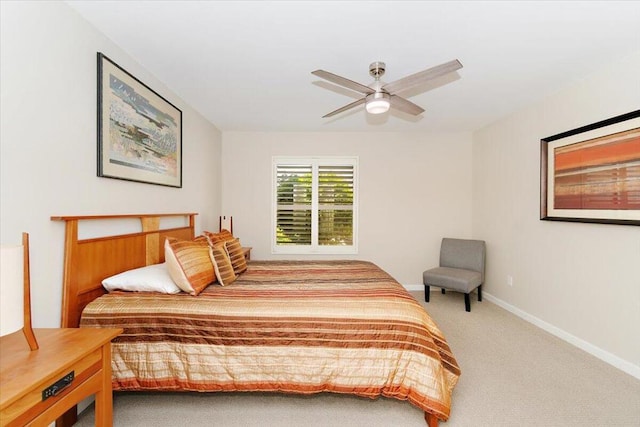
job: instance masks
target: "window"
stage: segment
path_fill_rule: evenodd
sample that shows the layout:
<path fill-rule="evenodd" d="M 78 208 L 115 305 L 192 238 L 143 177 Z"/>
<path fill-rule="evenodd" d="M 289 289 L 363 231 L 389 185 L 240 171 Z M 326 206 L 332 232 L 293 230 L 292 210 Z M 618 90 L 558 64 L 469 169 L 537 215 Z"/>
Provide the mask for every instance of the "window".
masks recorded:
<path fill-rule="evenodd" d="M 357 157 L 311 157 L 303 158 L 273 157 L 274 182 L 273 253 L 322 253 L 326 254 L 357 253 Z"/>

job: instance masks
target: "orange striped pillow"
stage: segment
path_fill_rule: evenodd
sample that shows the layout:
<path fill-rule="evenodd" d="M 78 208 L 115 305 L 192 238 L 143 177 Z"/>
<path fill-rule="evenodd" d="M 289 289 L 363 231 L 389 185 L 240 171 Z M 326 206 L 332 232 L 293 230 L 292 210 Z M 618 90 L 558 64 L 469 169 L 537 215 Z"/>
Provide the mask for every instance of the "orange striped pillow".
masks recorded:
<path fill-rule="evenodd" d="M 165 239 L 165 260 L 167 264 L 167 268 L 171 277 L 181 290 L 195 296 L 204 290 L 207 286 L 215 281 L 215 272 L 212 260 L 211 251 L 210 247 L 204 240 L 200 239 L 196 241 L 185 241 L 172 238 Z"/>
<path fill-rule="evenodd" d="M 209 243 L 209 241 L 207 237 L 203 235 L 199 235 L 193 239 L 193 242 L 202 243 L 210 244 Z"/>
<path fill-rule="evenodd" d="M 203 233 L 209 241 L 209 244 L 213 246 L 216 243 L 220 242 L 224 242 L 235 239 L 231 232 L 225 229 L 221 229 L 219 233 L 212 233 L 208 231 L 204 231 Z"/>
<path fill-rule="evenodd" d="M 209 239 L 204 234 L 198 236 L 194 238 L 193 242 L 196 242 L 201 244 L 205 244 L 210 247 Z M 215 272 L 214 270 L 214 276 L 212 284 L 217 282 L 217 280 L 215 276 Z M 213 267 L 213 257 L 210 253 L 210 257 L 212 265 Z"/>
<path fill-rule="evenodd" d="M 247 270 L 247 265 L 243 249 L 238 238 L 225 242 L 226 248 L 234 271 L 237 276 Z"/>
<path fill-rule="evenodd" d="M 235 273 L 228 254 L 226 248 L 225 242 L 219 242 L 210 247 L 213 255 L 215 274 L 219 283 L 223 286 L 227 285 L 235 281 L 237 277 Z"/>

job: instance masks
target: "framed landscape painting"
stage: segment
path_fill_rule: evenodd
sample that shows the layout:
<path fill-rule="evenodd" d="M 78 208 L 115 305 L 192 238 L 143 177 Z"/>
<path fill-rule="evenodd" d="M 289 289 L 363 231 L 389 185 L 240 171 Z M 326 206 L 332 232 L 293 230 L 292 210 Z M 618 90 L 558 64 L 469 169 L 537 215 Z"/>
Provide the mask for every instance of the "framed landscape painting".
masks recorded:
<path fill-rule="evenodd" d="M 541 205 L 540 219 L 547 220 L 605 223 L 631 225 L 640 225 L 640 110 L 629 113 L 546 138 L 541 140 Z"/>
<path fill-rule="evenodd" d="M 102 54 L 98 52 L 98 176 L 175 187 L 182 187 L 182 111 Z"/>

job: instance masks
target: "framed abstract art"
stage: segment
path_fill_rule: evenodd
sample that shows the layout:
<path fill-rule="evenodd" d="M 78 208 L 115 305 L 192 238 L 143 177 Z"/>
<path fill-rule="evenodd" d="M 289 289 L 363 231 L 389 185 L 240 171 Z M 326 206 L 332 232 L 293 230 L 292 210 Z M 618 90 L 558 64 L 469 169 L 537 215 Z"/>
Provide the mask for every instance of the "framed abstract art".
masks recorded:
<path fill-rule="evenodd" d="M 182 112 L 167 100 L 101 53 L 98 53 L 98 176 L 175 187 L 182 187 Z"/>
<path fill-rule="evenodd" d="M 547 220 L 635 225 L 640 225 L 640 110 L 638 110 L 546 138 L 541 140 L 541 190 L 540 219 Z"/>

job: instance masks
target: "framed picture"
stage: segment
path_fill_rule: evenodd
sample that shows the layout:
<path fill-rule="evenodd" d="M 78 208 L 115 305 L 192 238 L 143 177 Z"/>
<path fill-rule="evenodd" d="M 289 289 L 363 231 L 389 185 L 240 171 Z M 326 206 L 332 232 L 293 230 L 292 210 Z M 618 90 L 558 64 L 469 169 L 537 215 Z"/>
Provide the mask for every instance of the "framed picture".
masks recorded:
<path fill-rule="evenodd" d="M 640 110 L 632 112 L 546 138 L 541 140 L 541 205 L 540 219 L 547 220 L 635 225 L 640 225 Z"/>
<path fill-rule="evenodd" d="M 172 104 L 136 78 L 99 52 L 97 57 L 98 65 L 98 176 L 175 187 L 182 187 L 182 112 Z"/>

